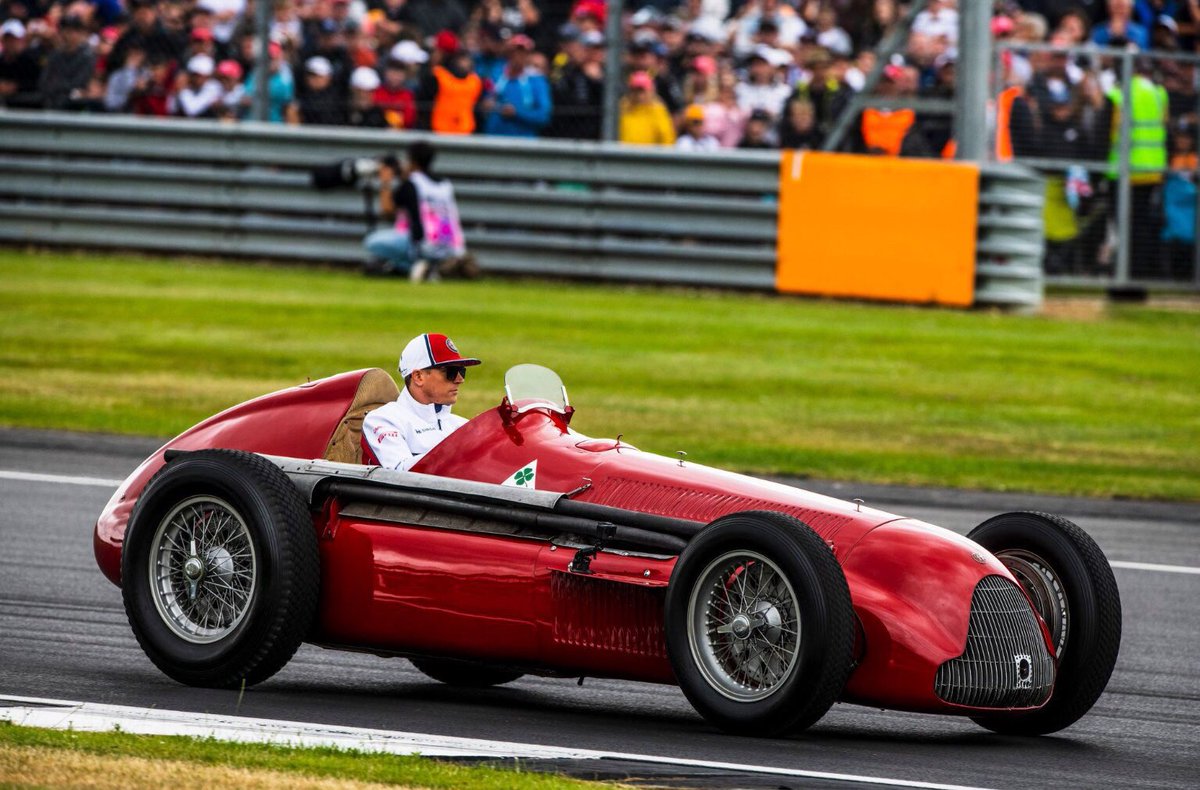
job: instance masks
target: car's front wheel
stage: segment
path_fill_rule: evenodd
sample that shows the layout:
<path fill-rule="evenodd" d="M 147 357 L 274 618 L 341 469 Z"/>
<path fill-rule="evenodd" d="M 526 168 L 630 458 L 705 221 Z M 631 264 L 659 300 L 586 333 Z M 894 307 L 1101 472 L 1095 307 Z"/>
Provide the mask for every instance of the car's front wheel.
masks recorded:
<path fill-rule="evenodd" d="M 823 716 L 840 695 L 851 669 L 855 634 L 854 618 L 847 581 L 827 544 L 802 521 L 778 512 L 752 511 L 721 517 L 705 528 L 689 543 L 676 565 L 667 595 L 665 617 L 668 655 L 680 686 L 691 703 L 708 721 L 733 734 L 775 736 L 806 728 Z"/>
<path fill-rule="evenodd" d="M 1091 709 L 1107 685 L 1119 652 L 1122 623 L 1120 596 L 1110 565 L 1095 541 L 1077 525 L 1061 517 L 1037 512 L 1021 512 L 995 516 L 977 527 L 967 536 L 991 552 L 1014 574 L 1048 628 L 1058 661 L 1056 680 L 1050 700 L 1039 710 L 1012 714 L 994 714 L 972 717 L 978 724 L 1001 734 L 1037 735 L 1055 732 L 1071 725 Z"/>
<path fill-rule="evenodd" d="M 316 617 L 319 582 L 319 559 L 315 531 L 304 502 L 284 472 L 260 456 L 229 449 L 192 452 L 168 464 L 152 479 L 140 497 L 127 527 L 122 558 L 122 590 L 127 615 L 137 640 L 153 663 L 168 676 L 188 685 L 225 688 L 264 681 L 284 666 L 308 633 Z"/>

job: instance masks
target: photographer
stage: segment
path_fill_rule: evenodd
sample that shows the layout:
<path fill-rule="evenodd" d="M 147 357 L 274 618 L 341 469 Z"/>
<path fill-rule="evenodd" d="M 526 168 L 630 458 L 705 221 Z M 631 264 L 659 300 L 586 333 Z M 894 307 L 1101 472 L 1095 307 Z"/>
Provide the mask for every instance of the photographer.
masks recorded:
<path fill-rule="evenodd" d="M 363 241 L 374 262 L 368 270 L 386 274 L 407 274 L 412 282 L 420 282 L 448 267 L 453 267 L 465 260 L 465 243 L 451 181 L 433 174 L 431 167 L 436 152 L 428 142 L 412 143 L 408 150 L 406 165 L 402 173 L 398 173 L 398 164 L 394 158 L 384 159 L 379 169 L 379 207 L 384 218 L 395 215 L 394 227 L 370 232 Z"/>

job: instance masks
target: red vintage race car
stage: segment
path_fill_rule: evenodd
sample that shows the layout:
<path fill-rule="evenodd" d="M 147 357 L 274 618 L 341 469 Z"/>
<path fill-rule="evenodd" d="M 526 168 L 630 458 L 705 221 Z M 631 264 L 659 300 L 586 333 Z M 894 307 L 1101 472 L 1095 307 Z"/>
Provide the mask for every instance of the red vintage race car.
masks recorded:
<path fill-rule="evenodd" d="M 572 410 L 558 376 L 543 367 L 521 364 L 507 373 L 505 398 L 435 447 L 408 473 L 362 464 L 361 427 L 364 414 L 398 396 L 396 384 L 382 369 L 357 371 L 294 387 L 238 405 L 187 430 L 143 462 L 115 493 L 97 522 L 94 544 L 99 567 L 122 591 L 132 629 L 149 658 L 170 677 L 197 686 L 232 687 L 264 681 L 285 665 L 301 643 L 407 657 L 424 673 L 446 683 L 481 686 L 510 682 L 525 673 L 568 677 L 599 676 L 678 684 L 701 715 L 720 728 L 739 734 L 781 735 L 812 725 L 838 700 L 885 708 L 964 715 L 995 732 L 1041 735 L 1067 727 L 1088 711 L 1105 688 L 1118 653 L 1121 627 L 1120 597 L 1109 564 L 1093 540 L 1068 520 L 1040 513 L 1009 513 L 987 520 L 966 538 L 926 523 L 774 483 L 639 451 L 620 439 L 591 439 L 570 429 Z"/>

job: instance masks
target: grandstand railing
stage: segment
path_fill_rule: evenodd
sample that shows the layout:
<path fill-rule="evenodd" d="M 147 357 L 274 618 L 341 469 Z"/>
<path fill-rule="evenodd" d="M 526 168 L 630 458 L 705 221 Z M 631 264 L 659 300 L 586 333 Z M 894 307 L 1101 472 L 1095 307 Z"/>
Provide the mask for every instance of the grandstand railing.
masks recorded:
<path fill-rule="evenodd" d="M 387 154 L 423 135 L 261 124 L 44 113 L 0 112 L 0 242 L 298 260 L 357 265 L 365 258 L 361 240 L 368 228 L 363 194 L 354 188 L 318 192 L 309 182 L 312 168 L 338 160 Z M 779 152 L 736 151 L 702 154 L 615 144 L 438 136 L 436 169 L 454 181 L 468 244 L 486 270 L 496 272 L 770 290 L 775 286 Z M 1021 168 L 985 166 L 981 182 L 976 301 L 982 304 L 1033 306 L 1041 301 L 1041 181 Z"/>

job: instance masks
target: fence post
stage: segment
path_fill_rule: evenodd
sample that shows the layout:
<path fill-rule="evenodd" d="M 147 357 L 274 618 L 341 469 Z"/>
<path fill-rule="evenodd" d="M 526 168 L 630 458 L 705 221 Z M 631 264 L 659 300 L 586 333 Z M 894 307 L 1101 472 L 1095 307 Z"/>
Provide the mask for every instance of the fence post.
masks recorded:
<path fill-rule="evenodd" d="M 605 141 L 617 141 L 619 133 L 619 101 L 623 86 L 622 51 L 623 51 L 622 28 L 623 0 L 608 0 L 605 33 L 607 50 L 603 101 L 602 132 L 601 139 Z"/>
<path fill-rule="evenodd" d="M 1116 218 L 1117 222 L 1118 246 L 1115 273 L 1115 285 L 1122 288 L 1129 285 L 1131 273 L 1130 261 L 1131 249 L 1131 172 L 1132 100 L 1132 82 L 1134 71 L 1134 53 L 1127 49 L 1122 55 L 1122 106 L 1120 110 L 1118 149 L 1118 186 Z"/>
<path fill-rule="evenodd" d="M 986 160 L 988 139 L 987 122 L 988 71 L 991 49 L 991 35 L 990 30 L 991 4 L 976 2 L 960 4 L 959 13 L 958 75 L 956 79 L 956 111 L 955 138 L 957 142 L 957 160 L 981 163 Z"/>

